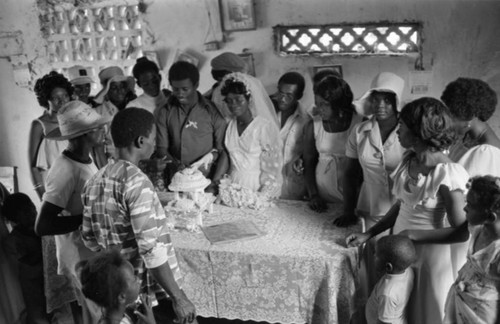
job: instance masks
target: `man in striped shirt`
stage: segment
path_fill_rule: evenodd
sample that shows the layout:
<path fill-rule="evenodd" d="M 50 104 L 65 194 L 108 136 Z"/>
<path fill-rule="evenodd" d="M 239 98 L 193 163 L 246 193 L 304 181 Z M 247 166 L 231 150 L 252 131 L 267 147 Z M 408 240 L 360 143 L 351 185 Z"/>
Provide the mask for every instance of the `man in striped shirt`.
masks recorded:
<path fill-rule="evenodd" d="M 179 283 L 181 276 L 174 250 L 166 224 L 166 217 L 152 183 L 137 166 L 139 161 L 150 157 L 155 147 L 156 132 L 153 115 L 146 110 L 137 108 L 128 108 L 116 114 L 111 125 L 111 132 L 118 159 L 110 162 L 86 183 L 82 196 L 84 206 L 82 232 L 82 236 L 86 246 L 93 251 L 117 248 L 133 264 L 136 273 L 142 280 L 141 291 L 158 300 L 159 306 L 153 308 L 155 315 L 164 314 L 170 306 L 166 300 L 167 294 L 171 301 L 175 315 L 181 323 L 191 323 L 195 318 L 195 307 L 180 288 Z M 167 314 L 170 320 L 174 320 L 174 314 Z"/>

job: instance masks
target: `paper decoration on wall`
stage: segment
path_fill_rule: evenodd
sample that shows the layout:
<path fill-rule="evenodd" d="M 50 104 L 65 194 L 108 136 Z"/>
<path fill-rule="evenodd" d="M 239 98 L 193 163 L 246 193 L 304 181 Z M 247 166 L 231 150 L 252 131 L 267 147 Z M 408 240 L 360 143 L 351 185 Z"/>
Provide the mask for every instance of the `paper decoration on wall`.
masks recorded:
<path fill-rule="evenodd" d="M 428 70 L 424 71 L 411 71 L 409 77 L 409 85 L 410 93 L 415 96 L 428 94 L 431 89 L 433 76 L 432 70 Z"/>
<path fill-rule="evenodd" d="M 16 85 L 23 87 L 29 87 L 31 80 L 32 80 L 29 68 L 27 56 L 25 54 L 21 55 L 10 56 L 10 60 L 13 70 L 14 78 Z"/>
<path fill-rule="evenodd" d="M 19 55 L 23 53 L 23 40 L 21 31 L 17 31 L 15 32 L 0 32 L 0 57 L 8 57 L 16 55 Z"/>

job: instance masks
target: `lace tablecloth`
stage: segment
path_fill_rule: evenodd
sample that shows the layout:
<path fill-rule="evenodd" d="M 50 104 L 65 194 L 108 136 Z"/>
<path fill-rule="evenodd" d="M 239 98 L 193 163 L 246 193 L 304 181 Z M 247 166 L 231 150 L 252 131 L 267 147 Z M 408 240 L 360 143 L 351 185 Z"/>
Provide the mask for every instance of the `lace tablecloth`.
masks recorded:
<path fill-rule="evenodd" d="M 311 211 L 304 201 L 279 201 L 276 206 L 263 210 L 242 210 L 216 205 L 213 213 L 204 218 L 204 226 L 239 219 L 250 219 L 267 235 L 251 240 L 239 241 L 223 244 L 211 245 L 203 233 L 173 232 L 172 237 L 183 275 L 183 288 L 196 307 L 198 315 L 205 317 L 212 317 L 285 323 L 307 323 L 322 324 L 347 323 L 354 306 L 355 278 L 357 278 L 357 263 L 358 253 L 356 249 L 345 248 L 344 239 L 353 228 L 344 229 L 335 227 L 332 223 L 333 218 L 342 213 L 341 205 L 331 205 L 329 211 L 321 214 Z"/>

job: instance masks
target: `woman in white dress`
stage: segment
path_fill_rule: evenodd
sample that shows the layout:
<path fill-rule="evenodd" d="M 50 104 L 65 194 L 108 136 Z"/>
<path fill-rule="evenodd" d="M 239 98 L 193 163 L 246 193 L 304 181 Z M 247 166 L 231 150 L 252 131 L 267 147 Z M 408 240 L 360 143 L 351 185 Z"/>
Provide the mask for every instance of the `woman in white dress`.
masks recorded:
<path fill-rule="evenodd" d="M 226 75 L 223 79 L 221 93 L 232 115 L 226 131 L 225 143 L 230 159 L 230 177 L 232 182 L 254 191 L 264 193 L 270 198 L 279 197 L 282 183 L 282 147 L 276 114 L 271 101 L 260 81 L 249 75 L 237 72 Z"/>
<path fill-rule="evenodd" d="M 340 227 L 345 227 L 358 223 L 358 218 L 362 220 L 363 230 L 370 228 L 384 217 L 386 213 L 395 202 L 395 197 L 392 193 L 392 183 L 390 175 L 401 161 L 405 150 L 401 145 L 397 136 L 399 113 L 402 107 L 400 103 L 404 87 L 404 80 L 395 74 L 388 72 L 382 72 L 373 79 L 371 88 L 355 104 L 357 111 L 366 116 L 372 115 L 369 120 L 362 122 L 356 126 L 350 134 L 346 146 L 347 166 L 344 175 L 344 212 L 342 216 L 334 220 L 334 224 Z M 360 277 L 360 298 L 365 300 L 378 280 L 377 275 L 373 270 L 375 266 L 375 251 L 376 239 L 370 241 L 365 246 L 359 273 Z M 389 230 L 380 234 L 377 238 L 388 234 Z M 363 179 L 360 189 L 358 179 Z"/>
<path fill-rule="evenodd" d="M 343 198 L 342 182 L 347 160 L 345 153 L 345 146 L 351 129 L 362 120 L 362 116 L 357 114 L 352 103 L 353 95 L 349 85 L 343 79 L 330 75 L 322 79 L 314 89 L 316 109 L 317 115 L 307 123 L 304 129 L 304 172 L 307 190 L 310 200 L 309 204 L 312 209 L 318 212 L 326 211 L 327 207 L 326 203 L 342 202 Z"/>
<path fill-rule="evenodd" d="M 442 101 L 447 105 L 453 118 L 459 138 L 457 142 L 450 150 L 450 158 L 463 166 L 468 172 L 470 177 L 489 175 L 500 177 L 500 140 L 487 123 L 495 111 L 497 104 L 497 93 L 483 80 L 461 77 L 447 85 L 441 96 Z M 456 273 L 465 263 L 469 242 L 452 245 L 453 266 Z"/>
<path fill-rule="evenodd" d="M 377 224 L 364 233 L 355 233 L 348 236 L 346 241 L 349 246 L 357 246 L 387 229 L 393 227 L 393 233 L 407 236 L 416 243 L 418 260 L 414 266 L 415 276 L 415 283 L 408 309 L 409 324 L 424 323 L 428 324 L 441 323 L 444 313 L 444 305 L 447 293 L 454 279 L 454 275 L 451 260 L 450 244 L 432 244 L 442 241 L 444 234 L 448 235 L 450 230 L 446 229 L 445 214 L 451 227 L 466 226 L 464 211 L 464 194 L 469 176 L 462 166 L 450 160 L 446 153 L 447 148 L 452 144 L 455 136 L 453 125 L 448 109 L 438 100 L 431 98 L 420 98 L 406 105 L 400 115 L 400 126 L 398 133 L 401 145 L 408 149 L 402 161 L 391 176 L 394 182 L 393 191 L 398 201 Z"/>
<path fill-rule="evenodd" d="M 31 176 L 35 191 L 40 199 L 45 191 L 44 186 L 44 182 L 46 173 L 50 168 L 54 160 L 60 155 L 67 145 L 67 141 L 60 142 L 46 139 L 44 135 L 58 127 L 56 115 L 58 110 L 69 101 L 73 93 L 73 87 L 69 80 L 59 73 L 53 71 L 37 80 L 34 90 L 39 103 L 45 110 L 43 114 L 32 122 L 30 130 L 28 150 L 28 155 L 31 168 Z"/>

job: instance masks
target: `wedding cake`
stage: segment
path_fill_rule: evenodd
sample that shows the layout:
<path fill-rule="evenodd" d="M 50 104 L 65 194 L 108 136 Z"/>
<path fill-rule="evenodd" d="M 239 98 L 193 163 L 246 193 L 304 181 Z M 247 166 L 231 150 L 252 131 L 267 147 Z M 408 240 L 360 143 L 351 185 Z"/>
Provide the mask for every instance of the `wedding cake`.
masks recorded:
<path fill-rule="evenodd" d="M 168 219 L 168 225 L 172 228 L 179 228 L 194 232 L 199 232 L 200 228 L 203 224 L 203 216 L 204 212 L 210 213 L 213 212 L 213 204 L 215 197 L 210 193 L 205 193 L 204 189 L 210 184 L 210 180 L 204 177 L 202 173 L 197 168 L 187 168 L 177 172 L 173 177 L 171 183 L 168 187 L 174 194 L 174 199 L 170 201 L 164 208 Z"/>

